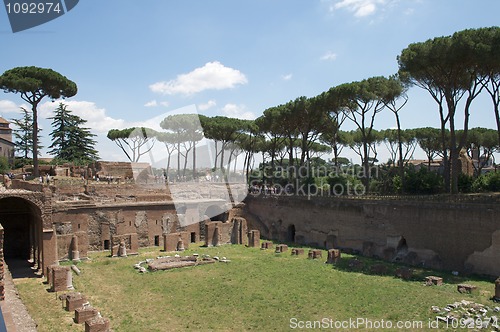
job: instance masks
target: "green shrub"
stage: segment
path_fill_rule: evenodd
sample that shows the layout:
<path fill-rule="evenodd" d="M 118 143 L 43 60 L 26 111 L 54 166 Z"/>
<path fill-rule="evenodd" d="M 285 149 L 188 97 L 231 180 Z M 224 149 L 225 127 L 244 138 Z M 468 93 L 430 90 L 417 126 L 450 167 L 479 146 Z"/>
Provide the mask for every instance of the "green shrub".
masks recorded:
<path fill-rule="evenodd" d="M 416 172 L 414 168 L 410 168 L 405 175 L 404 190 L 406 193 L 413 194 L 436 194 L 442 192 L 444 187 L 444 181 L 443 177 L 435 172 L 429 171 L 427 168 L 423 167 Z"/>
<path fill-rule="evenodd" d="M 481 175 L 475 179 L 472 185 L 472 190 L 475 192 L 496 192 L 500 191 L 500 172 L 489 172 Z"/>
<path fill-rule="evenodd" d="M 8 158 L 3 156 L 0 156 L 0 173 L 5 173 L 9 171 L 10 169 Z"/>

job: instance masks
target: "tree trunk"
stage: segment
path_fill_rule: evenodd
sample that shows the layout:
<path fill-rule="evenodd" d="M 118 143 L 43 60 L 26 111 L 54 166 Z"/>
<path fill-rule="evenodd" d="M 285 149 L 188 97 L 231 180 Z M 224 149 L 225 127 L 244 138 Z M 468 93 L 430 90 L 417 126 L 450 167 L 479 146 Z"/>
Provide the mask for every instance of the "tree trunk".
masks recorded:
<path fill-rule="evenodd" d="M 401 187 L 400 193 L 403 193 L 404 189 L 404 171 L 403 154 L 402 143 L 401 132 L 401 128 L 399 116 L 397 112 L 395 112 L 396 119 L 397 123 L 398 143 L 399 153 L 399 173 L 401 181 L 402 186 Z"/>
<path fill-rule="evenodd" d="M 33 174 L 35 177 L 39 177 L 40 173 L 39 172 L 38 149 L 38 133 L 37 112 L 37 102 L 36 102 L 32 104 L 33 120 L 33 129 L 32 133 L 33 147 Z"/>
<path fill-rule="evenodd" d="M 365 187 L 366 192 L 368 192 L 369 188 L 370 177 L 369 172 L 369 159 L 368 144 L 365 139 L 363 143 L 363 164 L 364 174 L 363 181 L 362 181 Z"/>
<path fill-rule="evenodd" d="M 193 180 L 197 181 L 196 180 L 197 178 L 196 167 L 196 143 L 197 142 L 193 141 Z"/>

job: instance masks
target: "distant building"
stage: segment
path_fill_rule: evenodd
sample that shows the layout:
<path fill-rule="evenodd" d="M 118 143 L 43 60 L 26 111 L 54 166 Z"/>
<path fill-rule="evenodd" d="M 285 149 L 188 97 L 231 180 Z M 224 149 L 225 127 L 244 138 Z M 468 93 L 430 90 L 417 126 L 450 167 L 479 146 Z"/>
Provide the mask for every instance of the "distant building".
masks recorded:
<path fill-rule="evenodd" d="M 2 156 L 6 157 L 10 159 L 14 156 L 14 150 L 15 144 L 13 143 L 12 136 L 12 129 L 10 128 L 10 124 L 7 120 L 2 117 L 0 117 L 0 156 Z"/>
<path fill-rule="evenodd" d="M 408 159 L 407 164 L 415 165 L 414 166 L 417 171 L 422 168 L 426 168 L 432 171 L 442 174 L 444 170 L 442 159 L 438 159 L 432 160 L 429 164 L 429 160 L 422 160 L 412 159 L 414 160 L 409 160 Z"/>

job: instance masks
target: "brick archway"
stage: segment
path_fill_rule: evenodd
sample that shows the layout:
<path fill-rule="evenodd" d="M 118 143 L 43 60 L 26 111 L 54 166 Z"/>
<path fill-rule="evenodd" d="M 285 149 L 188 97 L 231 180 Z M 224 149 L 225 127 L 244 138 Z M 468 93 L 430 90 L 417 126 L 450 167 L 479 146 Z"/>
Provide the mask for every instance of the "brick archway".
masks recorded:
<path fill-rule="evenodd" d="M 32 202 L 26 199 L 18 197 L 5 197 L 0 199 L 0 223 L 4 230 L 4 241 L 3 245 L 4 251 L 4 256 L 6 260 L 15 259 L 29 260 L 39 267 L 41 267 L 42 255 L 42 239 L 43 229 L 40 208 Z"/>
<path fill-rule="evenodd" d="M 57 263 L 56 242 L 54 232 L 51 227 L 51 202 L 46 202 L 46 196 L 44 193 L 22 192 L 0 195 L 0 224 L 3 228 L 3 240 L 2 246 L 4 250 L 5 260 L 16 259 L 30 260 L 34 267 L 43 273 L 46 266 Z"/>

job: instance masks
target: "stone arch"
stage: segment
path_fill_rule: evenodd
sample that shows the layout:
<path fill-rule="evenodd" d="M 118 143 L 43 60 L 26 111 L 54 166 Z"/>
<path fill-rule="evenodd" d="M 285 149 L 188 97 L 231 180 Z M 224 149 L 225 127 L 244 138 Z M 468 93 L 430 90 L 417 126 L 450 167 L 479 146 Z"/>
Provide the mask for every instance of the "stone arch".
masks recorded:
<path fill-rule="evenodd" d="M 405 236 L 401 236 L 400 240 L 398 242 L 396 249 L 397 252 L 404 252 L 408 251 L 408 247 L 406 239 L 403 237 Z"/>
<path fill-rule="evenodd" d="M 4 256 L 7 262 L 13 259 L 29 260 L 39 268 L 42 268 L 43 263 L 43 243 L 44 239 L 43 220 L 43 210 L 34 202 L 26 198 L 17 196 L 0 197 L 0 223 L 4 229 Z"/>

